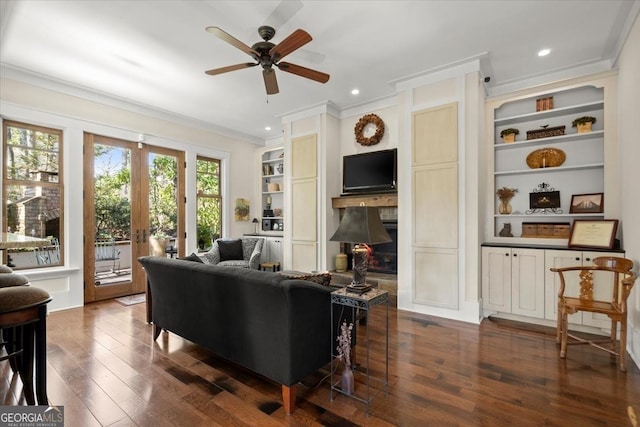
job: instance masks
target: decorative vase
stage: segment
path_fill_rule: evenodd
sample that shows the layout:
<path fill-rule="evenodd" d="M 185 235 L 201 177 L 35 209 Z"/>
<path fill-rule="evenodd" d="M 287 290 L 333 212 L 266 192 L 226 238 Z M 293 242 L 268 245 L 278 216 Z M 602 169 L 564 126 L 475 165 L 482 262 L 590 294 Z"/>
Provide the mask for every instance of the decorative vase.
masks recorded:
<path fill-rule="evenodd" d="M 346 365 L 343 371 L 341 379 L 341 389 L 344 394 L 351 395 L 354 393 L 354 376 L 350 366 Z"/>
<path fill-rule="evenodd" d="M 336 271 L 337 272 L 341 273 L 346 272 L 348 263 L 347 259 L 347 255 L 343 253 L 340 253 L 336 255 L 335 263 Z"/>
<path fill-rule="evenodd" d="M 499 206 L 498 211 L 501 214 L 509 214 L 512 212 L 512 208 L 510 204 L 510 199 L 501 199 Z"/>
<path fill-rule="evenodd" d="M 592 131 L 592 122 L 584 122 L 586 123 L 581 123 L 577 124 L 577 133 L 587 133 Z"/>

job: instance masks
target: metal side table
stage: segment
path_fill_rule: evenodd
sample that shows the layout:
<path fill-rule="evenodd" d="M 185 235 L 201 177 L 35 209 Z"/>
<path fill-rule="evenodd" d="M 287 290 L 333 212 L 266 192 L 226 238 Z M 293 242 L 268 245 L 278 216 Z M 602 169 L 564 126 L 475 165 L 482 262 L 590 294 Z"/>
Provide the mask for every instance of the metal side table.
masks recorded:
<path fill-rule="evenodd" d="M 337 346 L 336 342 L 338 331 L 332 328 L 331 371 L 330 385 L 331 384 L 330 398 L 333 402 L 333 396 L 335 391 L 353 398 L 366 404 L 366 414 L 369 415 L 369 409 L 371 401 L 379 392 L 384 391 L 388 398 L 389 384 L 389 299 L 388 292 L 375 288 L 365 293 L 361 294 L 349 292 L 347 287 L 331 292 L 331 325 L 334 325 L 334 305 L 340 305 L 351 308 L 352 312 L 352 318 L 357 319 L 356 309 L 367 312 L 374 307 L 385 303 L 385 375 L 384 379 L 371 376 L 369 364 L 370 360 L 369 337 L 369 327 L 370 319 L 366 318 L 365 327 L 365 343 L 366 359 L 364 367 L 361 366 L 357 369 L 353 369 L 354 374 L 363 374 L 366 378 L 366 397 L 359 397 L 355 391 L 353 394 L 348 394 L 343 391 L 340 386 L 340 378 L 334 383 L 334 371 L 338 363 L 333 356 L 333 348 Z M 381 384 L 371 396 L 371 381 Z"/>

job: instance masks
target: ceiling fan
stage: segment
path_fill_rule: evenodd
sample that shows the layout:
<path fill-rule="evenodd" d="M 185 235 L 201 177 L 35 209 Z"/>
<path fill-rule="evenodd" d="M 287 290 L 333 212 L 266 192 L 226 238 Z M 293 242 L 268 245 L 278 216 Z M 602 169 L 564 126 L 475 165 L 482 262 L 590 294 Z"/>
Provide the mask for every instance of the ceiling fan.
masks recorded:
<path fill-rule="evenodd" d="M 284 57 L 311 41 L 312 37 L 305 31 L 301 29 L 296 30 L 277 45 L 269 41 L 275 34 L 275 29 L 269 26 L 260 26 L 257 31 L 263 40 L 256 43 L 250 47 L 232 36 L 218 27 L 206 27 L 207 31 L 237 48 L 250 55 L 256 62 L 243 63 L 205 71 L 209 75 L 216 75 L 228 72 L 261 65 L 263 69 L 263 77 L 267 94 L 277 94 L 279 90 L 273 65 L 284 71 L 322 83 L 326 83 L 331 78 L 328 74 L 287 62 L 280 62 Z"/>

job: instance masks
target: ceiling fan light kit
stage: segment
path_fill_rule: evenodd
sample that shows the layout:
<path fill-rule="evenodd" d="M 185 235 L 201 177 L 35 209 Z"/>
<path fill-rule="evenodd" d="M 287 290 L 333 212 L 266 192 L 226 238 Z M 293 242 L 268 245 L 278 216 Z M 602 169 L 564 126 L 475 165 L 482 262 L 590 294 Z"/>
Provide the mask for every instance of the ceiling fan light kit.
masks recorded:
<path fill-rule="evenodd" d="M 209 75 L 215 75 L 260 65 L 263 69 L 263 78 L 265 85 L 266 93 L 270 95 L 279 93 L 278 85 L 275 72 L 274 65 L 283 71 L 325 84 L 331 78 L 328 74 L 298 65 L 286 62 L 278 62 L 283 58 L 311 41 L 312 37 L 305 31 L 301 29 L 296 30 L 277 45 L 269 41 L 275 36 L 275 28 L 268 26 L 260 26 L 258 32 L 263 41 L 257 42 L 250 47 L 221 29 L 217 27 L 207 27 L 205 30 L 251 56 L 257 63 L 244 63 L 208 70 L 204 72 Z"/>

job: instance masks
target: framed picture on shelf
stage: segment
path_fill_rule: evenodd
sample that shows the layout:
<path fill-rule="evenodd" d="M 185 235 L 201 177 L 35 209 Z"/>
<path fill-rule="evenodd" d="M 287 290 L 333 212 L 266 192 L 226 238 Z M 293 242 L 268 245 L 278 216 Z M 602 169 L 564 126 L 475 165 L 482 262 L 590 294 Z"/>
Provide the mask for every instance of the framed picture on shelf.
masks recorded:
<path fill-rule="evenodd" d="M 560 191 L 548 191 L 546 192 L 535 192 L 529 193 L 530 197 L 530 209 L 539 209 L 556 208 L 560 208 Z"/>
<path fill-rule="evenodd" d="M 604 213 L 604 207 L 603 201 L 604 193 L 593 193 L 591 194 L 584 194 L 572 195 L 571 203 L 570 208 L 570 213 L 574 214 L 587 213 Z"/>
<path fill-rule="evenodd" d="M 611 249 L 614 247 L 616 233 L 618 224 L 618 220 L 593 220 L 578 219 L 574 220 L 568 245 L 570 247 L 588 248 Z"/>

